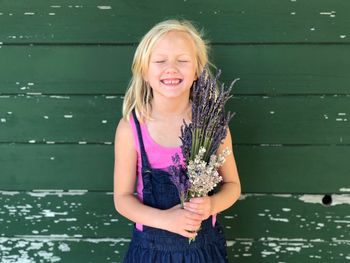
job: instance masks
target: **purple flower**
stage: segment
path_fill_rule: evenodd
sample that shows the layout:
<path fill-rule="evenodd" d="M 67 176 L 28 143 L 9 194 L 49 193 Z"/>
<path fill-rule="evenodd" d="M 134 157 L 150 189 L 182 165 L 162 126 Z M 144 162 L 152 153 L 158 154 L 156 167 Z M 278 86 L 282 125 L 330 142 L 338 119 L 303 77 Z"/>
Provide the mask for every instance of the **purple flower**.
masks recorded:
<path fill-rule="evenodd" d="M 187 197 L 188 190 L 190 186 L 189 181 L 187 174 L 187 171 L 186 166 L 180 163 L 180 156 L 176 153 L 173 157 L 172 155 L 172 160 L 174 164 L 169 167 L 170 179 L 172 182 L 176 187 L 178 191 L 181 202 L 182 206 Z"/>
<path fill-rule="evenodd" d="M 181 131 L 182 152 L 187 164 L 190 160 L 194 160 L 199 151 L 199 149 L 202 145 L 206 150 L 206 154 L 203 160 L 208 161 L 211 155 L 216 153 L 223 139 L 226 137 L 228 124 L 231 119 L 234 115 L 229 112 L 225 115 L 225 103 L 232 97 L 230 94 L 235 80 L 231 83 L 230 87 L 226 89 L 224 83 L 217 89 L 217 80 L 221 74 L 221 70 L 218 70 L 218 72 L 214 78 L 210 76 L 208 65 L 206 65 L 198 80 L 194 82 L 191 95 L 192 101 L 192 122 L 188 124 L 185 121 Z"/>

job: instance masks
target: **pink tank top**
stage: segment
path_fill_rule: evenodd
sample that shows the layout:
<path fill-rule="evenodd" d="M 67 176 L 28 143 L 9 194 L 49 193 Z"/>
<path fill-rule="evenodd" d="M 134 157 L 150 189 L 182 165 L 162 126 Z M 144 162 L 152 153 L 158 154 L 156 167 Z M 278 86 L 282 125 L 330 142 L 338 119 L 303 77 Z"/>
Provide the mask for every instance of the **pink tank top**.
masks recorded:
<path fill-rule="evenodd" d="M 169 166 L 173 165 L 172 159 L 171 157 L 177 153 L 181 156 L 183 156 L 182 154 L 181 147 L 168 147 L 162 146 L 156 143 L 151 137 L 148 131 L 147 127 L 145 123 L 140 123 L 141 132 L 145 149 L 148 159 L 149 163 L 152 168 L 159 169 L 168 170 Z M 143 203 L 143 184 L 141 171 L 142 163 L 141 158 L 141 154 L 137 132 L 137 128 L 132 115 L 130 117 L 130 122 L 132 129 L 136 152 L 137 150 L 137 195 L 139 200 Z M 139 231 L 143 231 L 143 225 L 136 222 L 136 227 Z M 216 219 L 216 215 L 213 215 L 212 220 L 213 227 L 215 225 Z"/>

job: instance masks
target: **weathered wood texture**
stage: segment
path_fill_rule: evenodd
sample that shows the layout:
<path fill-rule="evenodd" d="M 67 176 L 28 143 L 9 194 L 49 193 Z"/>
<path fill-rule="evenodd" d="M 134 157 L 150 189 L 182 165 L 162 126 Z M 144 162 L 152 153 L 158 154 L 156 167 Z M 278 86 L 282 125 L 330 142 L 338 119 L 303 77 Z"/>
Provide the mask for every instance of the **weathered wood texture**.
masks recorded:
<path fill-rule="evenodd" d="M 115 1 L 83 0 L 72 2 L 67 0 L 46 2 L 42 1 L 15 4 L 10 0 L 3 0 L 0 13 L 0 23 L 7 25 L 1 29 L 0 38 L 7 42 L 14 43 L 90 43 L 94 44 L 117 43 L 127 44 L 131 42 L 137 42 L 150 27 L 164 18 L 181 17 L 188 18 L 196 22 L 205 29 L 210 39 L 215 42 L 232 44 L 239 43 L 285 42 L 298 43 L 320 42 L 333 43 L 349 43 L 349 33 L 348 12 L 350 5 L 349 1 L 335 0 L 331 2 L 324 0 L 295 1 L 297 0 L 283 1 L 274 0 L 266 1 L 235 1 L 225 0 L 218 2 L 206 0 L 167 1 L 157 0 L 141 2 L 136 0 L 128 1 Z"/>
<path fill-rule="evenodd" d="M 119 262 L 130 240 L 130 227 L 132 223 L 115 213 L 113 205 L 113 197 L 111 192 L 93 192 L 73 190 L 69 191 L 41 191 L 24 192 L 6 191 L 0 192 L 0 200 L 3 205 L 0 209 L 1 218 L 0 225 L 2 232 L 0 238 L 0 245 L 2 258 L 11 262 L 18 262 L 25 259 L 37 261 L 42 260 L 55 262 L 53 258 L 67 262 L 72 262 L 77 259 L 81 262 Z M 347 238 L 350 233 L 350 217 L 345 208 L 350 204 L 350 195 L 333 195 L 333 203 L 327 207 L 322 204 L 323 195 L 284 195 L 262 194 L 244 194 L 234 207 L 219 215 L 219 219 L 225 227 L 229 256 L 232 262 L 287 262 L 291 261 L 312 262 L 345 262 L 350 256 L 348 249 L 350 242 Z"/>
<path fill-rule="evenodd" d="M 211 54 L 212 59 L 222 70 L 222 82 L 228 83 L 235 78 L 241 78 L 235 83 L 234 94 L 271 95 L 298 95 L 349 94 L 350 89 L 349 85 L 350 51 L 347 45 L 304 44 L 306 45 L 286 43 L 280 44 L 258 43 L 228 45 L 213 44 Z M 61 44 L 41 45 L 7 45 L 4 41 L 4 46 L 0 46 L 0 68 L 1 72 L 0 87 L 0 92 L 8 94 L 29 93 L 86 95 L 101 94 L 108 95 L 123 94 L 131 76 L 130 68 L 135 48 L 134 44 L 126 45 L 65 45 Z"/>
<path fill-rule="evenodd" d="M 123 94 L 130 78 L 130 66 L 137 43 L 144 33 L 158 21 L 174 17 L 191 19 L 205 31 L 207 39 L 212 43 L 211 59 L 223 72 L 221 81 L 227 83 L 238 77 L 228 108 L 237 113 L 230 126 L 233 137 L 234 151 L 242 184 L 243 196 L 233 207 L 219 215 L 219 221 L 225 226 L 230 262 L 245 263 L 346 262 L 350 261 L 350 183 L 349 176 L 350 135 L 349 118 L 350 110 L 350 61 L 348 13 L 350 2 L 337 0 L 243 1 L 224 0 L 219 2 L 206 0 L 160 1 L 56 1 L 16 2 L 7 0 L 0 3 L 0 190 L 0 262 L 120 262 L 129 243 L 132 223 L 118 215 L 114 208 L 112 196 L 114 132 L 119 119 Z"/>
<path fill-rule="evenodd" d="M 235 145 L 234 151 L 239 168 L 242 186 L 245 193 L 315 193 L 319 194 L 330 193 L 342 193 L 350 191 L 348 176 L 350 172 L 348 156 L 350 155 L 350 149 L 346 146 L 285 146 Z M 1 168 L 0 185 L 3 190 L 14 190 L 18 191 L 36 189 L 86 189 L 90 191 L 112 191 L 113 178 L 111 174 L 113 169 L 113 145 L 89 144 L 67 144 L 63 143 L 57 144 L 38 144 L 16 143 L 14 144 L 0 144 L 0 156 Z"/>

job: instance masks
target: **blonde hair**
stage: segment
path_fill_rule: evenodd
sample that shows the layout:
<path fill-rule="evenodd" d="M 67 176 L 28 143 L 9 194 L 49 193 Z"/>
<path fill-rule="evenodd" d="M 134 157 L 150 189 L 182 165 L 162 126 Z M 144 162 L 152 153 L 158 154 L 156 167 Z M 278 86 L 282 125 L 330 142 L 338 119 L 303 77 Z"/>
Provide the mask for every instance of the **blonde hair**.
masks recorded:
<path fill-rule="evenodd" d="M 203 32 L 199 32 L 189 20 L 178 20 L 172 19 L 163 21 L 157 24 L 147 32 L 141 40 L 135 52 L 131 69 L 132 71 L 132 77 L 129 83 L 124 99 L 122 111 L 123 111 L 123 118 L 129 120 L 129 117 L 133 109 L 134 109 L 141 122 L 144 116 L 146 119 L 150 118 L 151 110 L 151 102 L 153 97 L 151 88 L 148 83 L 144 80 L 143 76 L 147 73 L 149 65 L 150 56 L 153 48 L 159 39 L 165 34 L 170 31 L 179 31 L 188 33 L 194 43 L 197 52 L 196 57 L 196 75 L 198 78 L 206 64 L 211 64 L 208 60 L 208 52 L 209 50 L 208 43 L 202 39 Z"/>

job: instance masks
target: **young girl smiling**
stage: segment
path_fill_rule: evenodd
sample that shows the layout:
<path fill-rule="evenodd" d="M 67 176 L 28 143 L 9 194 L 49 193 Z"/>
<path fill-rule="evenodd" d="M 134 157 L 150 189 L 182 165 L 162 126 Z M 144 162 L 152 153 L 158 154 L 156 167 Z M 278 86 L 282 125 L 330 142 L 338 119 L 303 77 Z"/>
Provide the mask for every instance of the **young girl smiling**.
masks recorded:
<path fill-rule="evenodd" d="M 172 156 L 177 153 L 182 157 L 180 136 L 182 121 L 191 122 L 191 87 L 208 62 L 207 46 L 199 33 L 189 21 L 168 20 L 155 25 L 143 38 L 139 44 L 135 53 L 132 68 L 133 75 L 124 99 L 123 116 L 117 127 L 115 139 L 114 201 L 117 212 L 135 223 L 132 240 L 123 262 L 177 262 L 228 262 L 225 239 L 222 228 L 216 219 L 216 214 L 232 206 L 240 196 L 240 183 L 233 153 L 228 156 L 223 166 L 218 170 L 224 181 L 218 193 L 211 196 L 192 199 L 181 208 L 175 187 L 170 181 L 167 169 L 172 163 Z M 233 152 L 230 131 L 220 146 L 218 152 L 227 147 Z M 187 239 L 195 237 L 195 241 L 189 243 Z M 136 183 L 137 197 L 133 196 Z"/>

